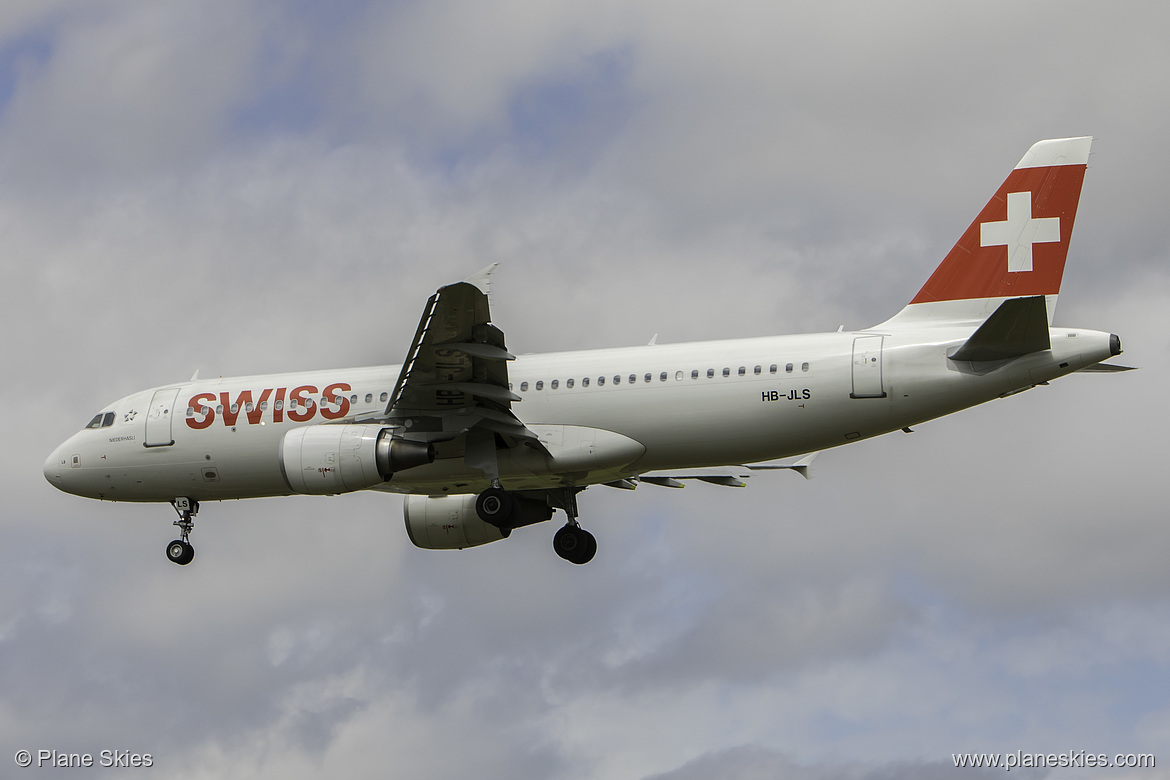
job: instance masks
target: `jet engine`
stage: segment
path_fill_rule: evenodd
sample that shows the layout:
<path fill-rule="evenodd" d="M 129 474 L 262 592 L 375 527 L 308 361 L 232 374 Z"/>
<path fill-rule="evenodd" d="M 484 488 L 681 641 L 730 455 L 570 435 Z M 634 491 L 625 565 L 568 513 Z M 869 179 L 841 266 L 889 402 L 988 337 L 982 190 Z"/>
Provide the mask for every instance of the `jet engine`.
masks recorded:
<path fill-rule="evenodd" d="M 546 503 L 516 496 L 515 509 L 507 527 L 502 528 L 481 520 L 476 511 L 476 494 L 441 496 L 408 495 L 403 505 L 407 533 L 413 544 L 424 549 L 461 549 L 485 544 L 507 538 L 514 528 L 549 520 L 553 511 Z"/>
<path fill-rule="evenodd" d="M 435 456 L 432 444 L 396 438 L 390 429 L 375 425 L 344 424 L 340 425 L 314 425 L 296 428 L 285 434 L 280 443 L 278 454 L 283 476 L 290 489 L 297 493 L 322 495 L 348 492 L 373 487 L 387 480 L 396 472 L 433 462 Z"/>

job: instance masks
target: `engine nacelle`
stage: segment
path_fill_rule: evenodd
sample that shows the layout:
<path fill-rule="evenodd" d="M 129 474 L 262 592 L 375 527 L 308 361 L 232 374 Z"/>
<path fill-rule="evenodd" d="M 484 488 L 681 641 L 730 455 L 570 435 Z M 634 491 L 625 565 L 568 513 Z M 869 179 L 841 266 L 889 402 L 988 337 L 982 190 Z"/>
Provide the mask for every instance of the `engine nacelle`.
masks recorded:
<path fill-rule="evenodd" d="M 285 481 L 293 492 L 305 494 L 335 494 L 370 488 L 387 480 L 395 472 L 432 462 L 435 456 L 432 444 L 395 438 L 390 429 L 375 425 L 311 425 L 290 430 L 281 440 L 278 456 Z"/>
<path fill-rule="evenodd" d="M 480 519 L 476 511 L 476 494 L 429 497 L 421 495 L 407 495 L 404 504 L 405 523 L 409 538 L 418 547 L 425 549 L 462 549 L 508 538 L 513 528 L 549 520 L 553 510 L 544 503 L 517 497 L 513 515 L 507 528 L 501 528 Z"/>

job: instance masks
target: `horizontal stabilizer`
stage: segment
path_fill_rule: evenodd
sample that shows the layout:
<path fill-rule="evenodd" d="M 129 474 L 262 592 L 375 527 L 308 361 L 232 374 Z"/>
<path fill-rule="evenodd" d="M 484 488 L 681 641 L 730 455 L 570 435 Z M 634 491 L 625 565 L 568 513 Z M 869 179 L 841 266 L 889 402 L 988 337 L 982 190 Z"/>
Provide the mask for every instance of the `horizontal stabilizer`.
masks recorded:
<path fill-rule="evenodd" d="M 1098 373 L 1115 373 L 1136 370 L 1136 367 L 1125 366 L 1113 364 L 1102 363 L 1093 364 L 1080 369 L 1079 372 Z"/>
<path fill-rule="evenodd" d="M 1047 310 L 1044 295 L 1008 299 L 1003 302 L 950 358 L 959 361 L 996 361 L 1009 359 L 1051 348 Z"/>

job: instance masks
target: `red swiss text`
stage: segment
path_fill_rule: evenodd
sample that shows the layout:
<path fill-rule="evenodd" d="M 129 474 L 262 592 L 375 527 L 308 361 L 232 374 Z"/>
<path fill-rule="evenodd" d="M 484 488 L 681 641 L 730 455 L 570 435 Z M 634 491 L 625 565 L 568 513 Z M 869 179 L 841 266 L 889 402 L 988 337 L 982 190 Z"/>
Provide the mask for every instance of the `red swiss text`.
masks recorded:
<path fill-rule="evenodd" d="M 281 423 L 287 420 L 295 422 L 307 422 L 319 413 L 326 420 L 342 419 L 350 412 L 350 399 L 342 394 L 352 391 L 350 384 L 338 382 L 329 385 L 320 391 L 321 399 L 315 399 L 319 391 L 315 385 L 304 385 L 293 388 L 267 388 L 257 391 L 249 389 L 239 391 L 233 400 L 231 391 L 197 393 L 187 402 L 191 412 L 186 418 L 186 424 L 194 430 L 209 428 L 218 416 L 226 427 L 240 424 L 259 425 L 268 414 L 272 423 Z"/>

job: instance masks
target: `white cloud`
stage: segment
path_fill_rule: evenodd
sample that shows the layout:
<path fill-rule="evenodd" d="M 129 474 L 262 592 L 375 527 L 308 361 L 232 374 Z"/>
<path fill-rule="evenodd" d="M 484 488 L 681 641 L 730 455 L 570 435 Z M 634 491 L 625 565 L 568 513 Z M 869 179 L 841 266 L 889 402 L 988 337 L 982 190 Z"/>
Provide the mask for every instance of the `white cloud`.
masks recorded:
<path fill-rule="evenodd" d="M 927 6 L 733 4 L 716 12 L 672 3 L 575 9 L 556 4 L 348 6 L 325 20 L 293 7 L 110 4 L 0 20 L 6 42 L 33 31 L 51 42 L 42 61 L 29 61 L 0 117 L 0 224 L 7 431 L 0 480 L 7 499 L 0 523 L 0 748 L 119 746 L 152 753 L 167 776 L 510 776 L 579 777 L 934 776 L 956 751 L 999 748 L 1152 751 L 1165 731 L 1166 582 L 1159 446 L 1167 434 L 1161 402 L 1166 241 L 1158 212 L 1166 165 L 1152 152 L 1163 128 L 1161 7 L 1113 12 L 1107 24 L 1091 4 L 992 4 L 942 16 Z M 588 490 L 582 519 L 600 538 L 599 559 L 578 569 L 551 555 L 548 525 L 519 530 L 505 543 L 449 555 L 410 548 L 397 498 L 375 494 L 204 505 L 194 538 L 200 556 L 182 571 L 164 560 L 171 508 L 86 502 L 54 492 L 38 475 L 43 456 L 110 398 L 181 377 L 400 360 L 425 298 L 436 286 L 501 260 L 492 309 L 517 352 L 664 341 L 868 325 L 900 308 L 1025 148 L 1040 135 L 1099 133 L 1057 320 L 1119 332 L 1139 373 L 1074 377 L 916 429 L 823 454 L 811 483 L 783 474 L 754 477 L 748 490 Z"/>

